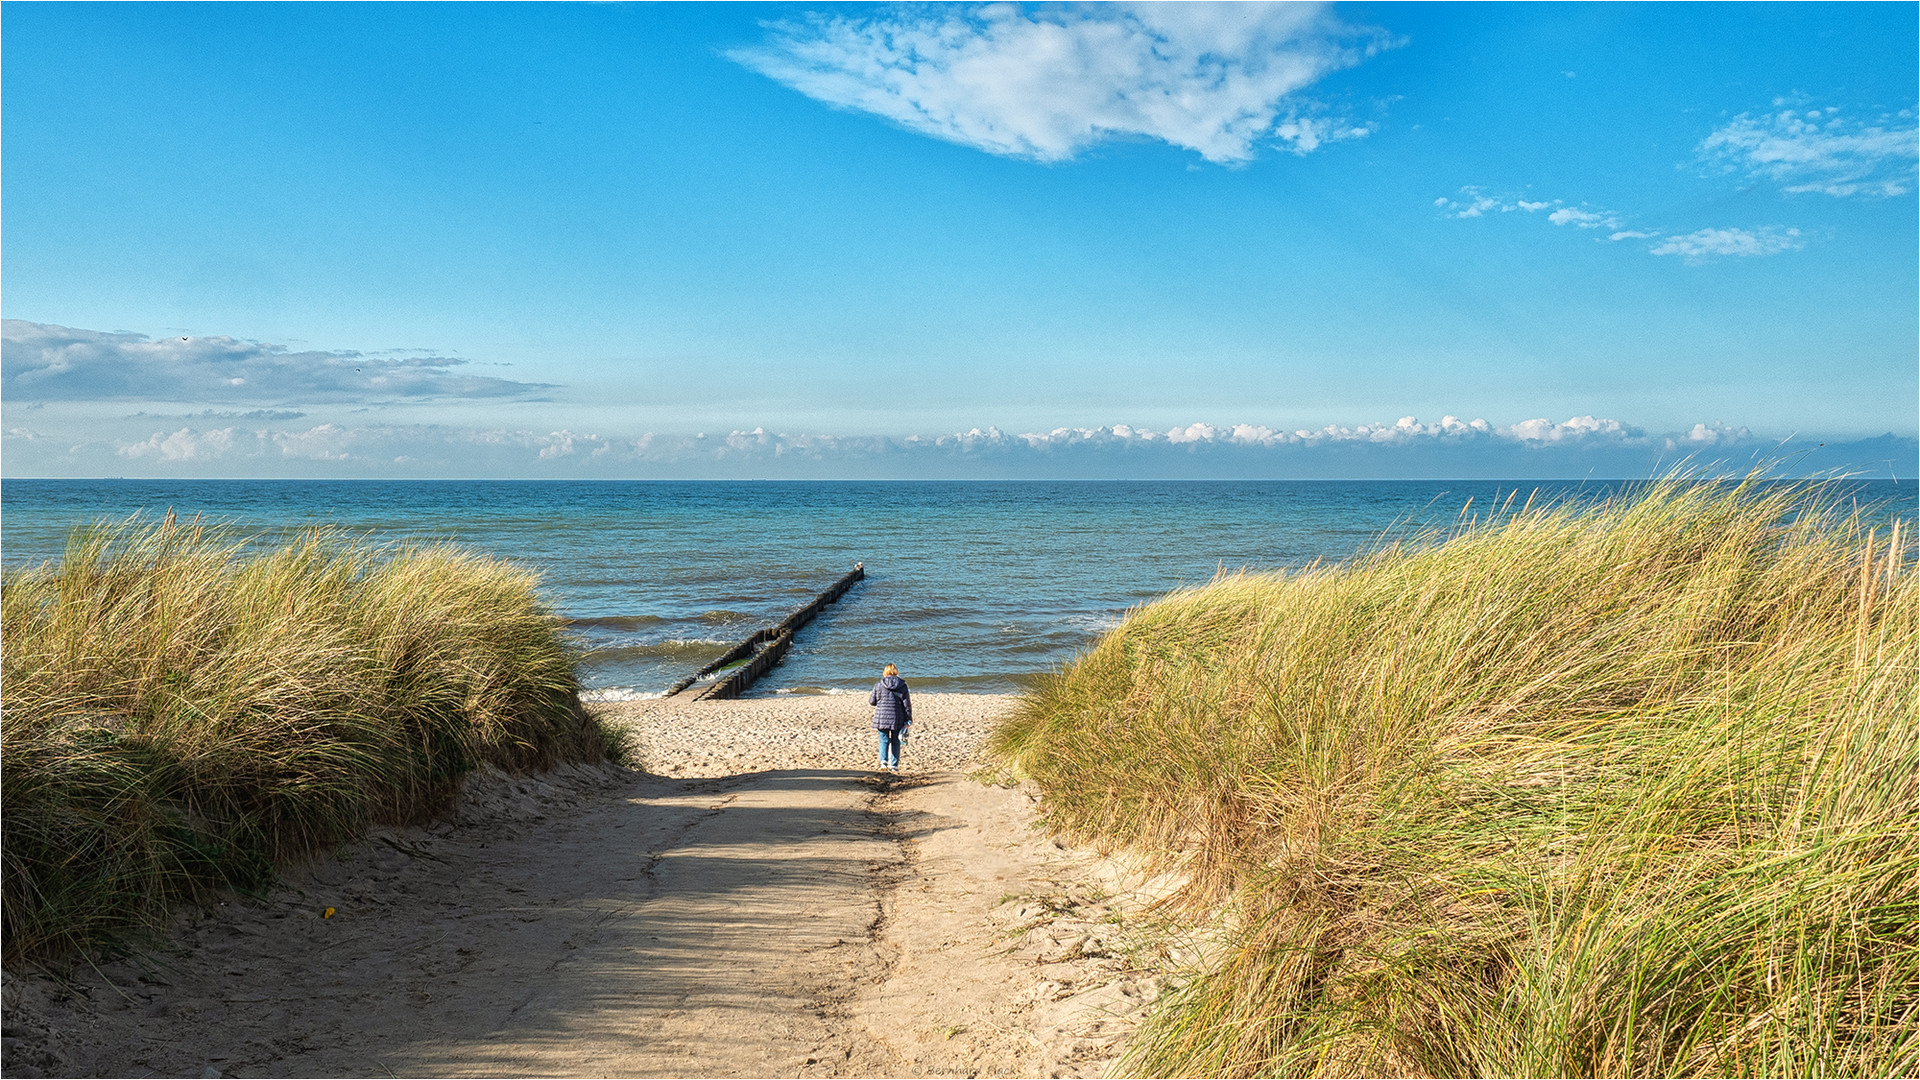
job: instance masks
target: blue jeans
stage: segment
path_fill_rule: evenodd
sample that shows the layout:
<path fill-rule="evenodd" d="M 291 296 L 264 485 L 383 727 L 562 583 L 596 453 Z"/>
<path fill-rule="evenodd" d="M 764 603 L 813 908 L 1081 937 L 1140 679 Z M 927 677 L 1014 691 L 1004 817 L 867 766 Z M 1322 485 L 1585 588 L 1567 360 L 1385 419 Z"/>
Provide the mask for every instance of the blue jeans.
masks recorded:
<path fill-rule="evenodd" d="M 904 729 L 887 730 L 877 730 L 880 761 L 884 766 L 898 767 L 904 732 Z"/>

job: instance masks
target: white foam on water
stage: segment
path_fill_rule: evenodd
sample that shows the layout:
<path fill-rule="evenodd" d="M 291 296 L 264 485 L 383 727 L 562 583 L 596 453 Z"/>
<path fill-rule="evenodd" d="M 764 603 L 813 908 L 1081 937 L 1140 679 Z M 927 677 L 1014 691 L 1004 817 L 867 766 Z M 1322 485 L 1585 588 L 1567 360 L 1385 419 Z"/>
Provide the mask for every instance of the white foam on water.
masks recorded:
<path fill-rule="evenodd" d="M 632 701 L 658 699 L 664 696 L 663 691 L 642 691 L 624 687 L 605 687 L 580 691 L 581 701 L 592 703 Z"/>
<path fill-rule="evenodd" d="M 780 687 L 774 690 L 775 695 L 830 695 L 837 696 L 862 694 L 863 691 L 840 688 L 827 688 L 811 686 Z"/>

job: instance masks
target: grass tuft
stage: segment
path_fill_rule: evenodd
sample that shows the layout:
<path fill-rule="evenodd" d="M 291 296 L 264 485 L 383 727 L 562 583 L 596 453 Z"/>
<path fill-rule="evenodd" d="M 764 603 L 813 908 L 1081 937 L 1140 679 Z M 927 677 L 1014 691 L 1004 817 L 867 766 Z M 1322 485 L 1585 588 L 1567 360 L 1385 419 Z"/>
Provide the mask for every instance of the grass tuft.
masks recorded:
<path fill-rule="evenodd" d="M 991 738 L 1004 766 L 1039 783 L 1051 827 L 1090 842 L 1130 849 L 1188 882 L 1177 904 L 1227 913 L 1228 939 L 1142 1030 L 1122 1067 L 1154 1075 L 1913 1076 L 1920 1068 L 1920 908 L 1916 904 L 1916 649 L 1920 618 L 1910 522 L 1876 533 L 1818 484 L 1777 485 L 1675 476 L 1596 506 L 1530 506 L 1384 547 L 1350 564 L 1290 574 L 1229 576 L 1138 610 L 1071 666 L 1043 682 Z"/>
<path fill-rule="evenodd" d="M 321 530 L 266 552 L 199 521 L 164 521 L 138 520 L 75 529 L 59 562 L 7 573 L 0 591 L 0 819 L 4 834 L 4 949 L 9 959 L 104 941 L 157 926 L 174 903 L 220 887 L 257 890 L 287 859 L 359 836 L 369 824 L 417 822 L 445 804 L 463 774 L 485 763 L 520 772 L 622 754 L 619 739 L 589 718 L 578 701 L 574 651 L 537 595 L 532 572 L 447 546 L 376 547 Z"/>

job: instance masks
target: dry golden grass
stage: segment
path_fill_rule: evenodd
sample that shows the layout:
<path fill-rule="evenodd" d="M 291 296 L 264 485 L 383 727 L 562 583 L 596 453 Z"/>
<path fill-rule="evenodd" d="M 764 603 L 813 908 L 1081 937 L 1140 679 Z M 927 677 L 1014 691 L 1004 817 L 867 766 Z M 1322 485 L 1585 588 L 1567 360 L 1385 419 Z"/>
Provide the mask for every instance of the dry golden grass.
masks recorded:
<path fill-rule="evenodd" d="M 1821 493 L 1832 485 L 1723 484 L 1680 476 L 1596 507 L 1531 507 L 1382 549 L 1350 565 L 1286 575 L 1229 577 L 1138 610 L 1076 663 L 1041 686 L 993 739 L 1002 760 L 1042 785 L 1050 824 L 1086 840 L 1131 849 L 1188 876 L 1187 905 L 1228 912 L 1229 939 L 1136 1040 L 1127 1068 L 1163 1075 L 1914 1075 L 1917 1065 L 1916 645 L 1920 615 L 1910 524 L 1875 534 Z"/>
<path fill-rule="evenodd" d="M 0 596 L 5 665 L 0 674 L 0 810 L 4 824 L 4 930 L 8 956 L 47 952 L 153 926 L 173 902 L 217 886 L 256 887 L 286 858 L 351 838 L 373 821 L 417 821 L 449 797 L 459 776 L 485 762 L 517 771 L 605 756 L 612 744 L 577 703 L 573 650 L 535 593 L 532 573 L 448 547 L 378 549 L 318 532 L 280 549 L 251 553 L 238 539 L 170 517 L 158 524 L 136 522 L 75 530 L 61 562 L 7 574 Z"/>

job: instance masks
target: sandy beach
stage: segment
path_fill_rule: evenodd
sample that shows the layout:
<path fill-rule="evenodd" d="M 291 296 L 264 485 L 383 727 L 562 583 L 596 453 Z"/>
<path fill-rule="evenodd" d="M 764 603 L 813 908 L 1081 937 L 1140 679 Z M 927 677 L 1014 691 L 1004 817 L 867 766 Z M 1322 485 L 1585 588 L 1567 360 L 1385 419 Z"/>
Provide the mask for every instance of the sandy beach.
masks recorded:
<path fill-rule="evenodd" d="M 877 765 L 876 739 L 868 721 L 873 711 L 863 694 L 805 694 L 751 698 L 720 702 L 693 702 L 683 697 L 594 705 L 596 711 L 619 718 L 634 734 L 649 771 L 672 777 L 719 777 L 760 770 L 802 767 L 865 770 Z M 914 694 L 915 719 L 902 765 L 907 773 L 963 772 L 980 766 L 979 753 L 994 719 L 1017 699 L 1007 695 Z"/>
<path fill-rule="evenodd" d="M 199 1076 L 855 1076 L 1097 1076 L 1159 988 L 1153 955 L 1121 919 L 1141 907 L 1114 863 L 1052 842 L 1034 828 L 1032 795 L 967 779 L 988 726 L 1013 698 L 932 694 L 916 698 L 916 727 L 899 777 L 876 772 L 865 698 L 842 695 L 775 697 L 730 702 L 648 701 L 597 706 L 630 727 L 647 770 L 571 767 L 536 777 L 474 776 L 454 814 L 428 828 L 391 830 L 292 870 L 269 894 L 182 912 L 166 940 L 115 959 L 6 973 L 8 1075 Z"/>

